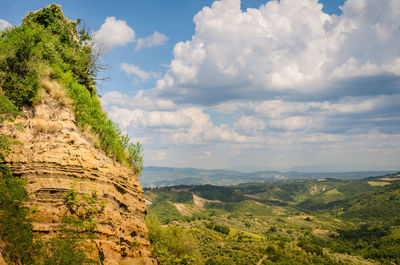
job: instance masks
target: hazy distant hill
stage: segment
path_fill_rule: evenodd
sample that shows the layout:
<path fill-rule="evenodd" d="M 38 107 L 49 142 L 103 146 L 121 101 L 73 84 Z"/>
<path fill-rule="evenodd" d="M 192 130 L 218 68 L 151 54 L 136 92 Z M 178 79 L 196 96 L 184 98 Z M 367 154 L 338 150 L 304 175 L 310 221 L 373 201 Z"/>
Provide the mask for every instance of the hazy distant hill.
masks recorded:
<path fill-rule="evenodd" d="M 160 187 L 178 185 L 199 185 L 203 184 L 222 185 L 229 185 L 241 183 L 260 182 L 274 180 L 303 179 L 333 178 L 350 179 L 355 179 L 388 174 L 396 172 L 392 171 L 374 171 L 352 172 L 332 172 L 308 173 L 292 171 L 288 172 L 272 171 L 262 171 L 247 173 L 237 171 L 225 170 L 208 170 L 192 168 L 153 167 L 144 167 L 143 174 L 140 179 L 142 186 L 147 187 Z"/>

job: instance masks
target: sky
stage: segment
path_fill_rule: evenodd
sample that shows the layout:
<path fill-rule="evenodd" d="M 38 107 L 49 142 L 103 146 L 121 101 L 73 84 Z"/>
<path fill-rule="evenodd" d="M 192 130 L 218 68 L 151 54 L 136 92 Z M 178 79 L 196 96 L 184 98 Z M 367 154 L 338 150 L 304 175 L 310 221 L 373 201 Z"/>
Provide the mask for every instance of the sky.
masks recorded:
<path fill-rule="evenodd" d="M 93 34 L 97 49 L 102 51 L 101 63 L 108 67 L 98 77 L 99 92 L 103 106 L 111 119 L 119 123 L 121 130 L 129 135 L 133 141 L 140 141 L 144 147 L 145 166 L 159 166 L 231 169 L 249 171 L 273 169 L 284 170 L 302 169 L 309 171 L 399 170 L 400 157 L 400 0 L 301 0 L 222 0 L 218 1 L 206 0 L 88 1 L 0 0 L 0 29 L 13 25 L 19 25 L 26 12 L 39 9 L 54 2 L 59 3 L 68 19 L 82 18 L 84 24 Z"/>

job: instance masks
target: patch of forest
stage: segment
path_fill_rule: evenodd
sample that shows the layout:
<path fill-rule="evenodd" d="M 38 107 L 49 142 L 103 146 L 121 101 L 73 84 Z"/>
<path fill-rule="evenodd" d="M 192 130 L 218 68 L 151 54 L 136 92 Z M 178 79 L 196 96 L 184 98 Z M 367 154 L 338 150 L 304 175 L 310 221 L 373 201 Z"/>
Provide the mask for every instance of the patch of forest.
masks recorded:
<path fill-rule="evenodd" d="M 398 173 L 357 180 L 329 179 L 274 181 L 259 183 L 250 183 L 227 186 L 197 185 L 184 185 L 162 188 L 144 189 L 149 205 L 148 225 L 154 254 L 162 264 L 353 264 L 400 264 L 400 181 Z M 203 199 L 202 204 L 198 203 L 199 198 Z M 180 245 L 179 250 L 173 246 Z"/>

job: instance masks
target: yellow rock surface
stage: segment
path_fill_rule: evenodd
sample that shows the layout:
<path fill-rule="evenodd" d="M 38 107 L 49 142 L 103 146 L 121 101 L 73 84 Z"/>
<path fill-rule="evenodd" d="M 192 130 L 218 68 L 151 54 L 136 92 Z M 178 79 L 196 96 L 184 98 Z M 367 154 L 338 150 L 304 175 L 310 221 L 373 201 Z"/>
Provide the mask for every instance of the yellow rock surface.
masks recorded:
<path fill-rule="evenodd" d="M 23 115 L 18 116 L 14 123 L 3 123 L 0 128 L 0 132 L 15 135 L 16 140 L 20 141 L 23 145 L 15 145 L 6 161 L 15 174 L 28 180 L 27 190 L 30 196 L 29 204 L 36 207 L 39 211 L 35 216 L 37 222 L 33 223 L 33 230 L 49 238 L 55 234 L 63 216 L 67 210 L 64 204 L 64 195 L 74 184 L 79 193 L 91 193 L 96 190 L 101 201 L 106 201 L 106 206 L 104 211 L 98 218 L 97 238 L 96 245 L 103 264 L 133 264 L 137 261 L 141 264 L 155 264 L 149 249 L 148 233 L 145 221 L 147 211 L 142 189 L 136 175 L 129 169 L 121 165 L 105 155 L 102 151 L 95 148 L 76 125 L 73 112 L 68 107 L 63 107 L 53 98 L 47 95 L 45 102 L 37 104 L 33 109 L 25 110 Z"/>

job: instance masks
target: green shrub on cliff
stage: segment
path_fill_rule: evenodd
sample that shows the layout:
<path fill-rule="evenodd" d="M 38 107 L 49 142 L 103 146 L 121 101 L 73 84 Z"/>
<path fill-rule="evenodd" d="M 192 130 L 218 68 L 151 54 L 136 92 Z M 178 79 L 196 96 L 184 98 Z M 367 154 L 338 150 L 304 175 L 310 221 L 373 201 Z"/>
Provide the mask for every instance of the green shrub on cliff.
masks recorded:
<path fill-rule="evenodd" d="M 3 163 L 13 145 L 17 143 L 11 135 L 0 133 L 0 236 L 1 240 L 5 241 L 6 258 L 11 264 L 21 262 L 24 264 L 31 264 L 33 254 L 36 249 L 33 238 L 30 221 L 27 217 L 30 210 L 23 205 L 28 199 L 28 195 L 25 189 L 26 180 L 14 176 L 8 166 Z M 19 113 L 17 108 L 12 101 L 7 98 L 0 89 L 0 124 L 6 120 L 12 120 L 13 116 Z"/>
<path fill-rule="evenodd" d="M 28 208 L 24 207 L 23 203 L 28 200 L 28 195 L 25 189 L 26 180 L 12 176 L 10 169 L 6 166 L 0 163 L 0 236 L 5 242 L 7 256 L 5 257 L 11 262 L 15 262 L 20 261 L 24 264 L 31 264 L 33 252 L 34 252 L 35 248 L 33 241 L 33 236 L 29 220 L 26 219 L 29 212 Z"/>
<path fill-rule="evenodd" d="M 36 36 L 43 33 L 40 32 L 40 27 L 24 25 L 24 26 L 5 31 L 1 34 L 0 43 L 0 84 L 6 96 L 11 100 L 19 107 L 31 105 L 37 94 L 39 87 L 39 78 L 37 66 L 38 54 L 36 46 L 39 40 Z"/>
<path fill-rule="evenodd" d="M 79 22 L 67 20 L 58 5 L 53 4 L 36 12 L 29 12 L 20 26 L 0 31 L 0 123 L 6 120 L 12 121 L 15 116 L 19 114 L 24 107 L 31 107 L 40 100 L 40 92 L 44 80 L 57 82 L 66 89 L 68 95 L 74 102 L 72 107 L 78 124 L 82 130 L 88 130 L 99 139 L 98 147 L 111 157 L 127 166 L 131 167 L 135 173 L 139 174 L 143 167 L 142 154 L 142 145 L 130 143 L 129 137 L 123 135 L 116 124 L 109 119 L 100 104 L 95 87 L 96 74 L 100 68 L 97 63 L 98 54 L 94 52 L 87 31 L 78 29 Z M 28 217 L 30 210 L 24 204 L 28 199 L 28 195 L 25 189 L 26 180 L 13 175 L 10 169 L 4 164 L 4 160 L 16 142 L 12 135 L 0 134 L 0 238 L 5 247 L 3 255 L 9 264 L 87 264 L 93 262 L 82 249 L 83 249 L 81 230 L 66 229 L 55 239 L 46 243 L 34 237 Z M 66 223 L 66 228 L 73 228 L 70 223 Z"/>
<path fill-rule="evenodd" d="M 142 155 L 142 147 L 139 143 L 134 144 L 130 142 L 128 137 L 123 135 L 116 124 L 109 119 L 100 104 L 95 87 L 95 79 L 100 67 L 97 61 L 99 55 L 94 49 L 88 33 L 84 30 L 78 30 L 79 23 L 66 19 L 58 5 L 53 4 L 38 11 L 28 13 L 21 26 L 6 30 L 0 33 L 0 84 L 5 96 L 19 108 L 26 106 L 32 106 L 39 98 L 40 82 L 44 79 L 52 79 L 62 84 L 66 89 L 69 96 L 74 101 L 73 108 L 78 125 L 84 130 L 89 130 L 94 137 L 99 139 L 98 147 L 111 157 L 125 165 L 132 168 L 135 173 L 140 174 L 143 167 Z"/>

